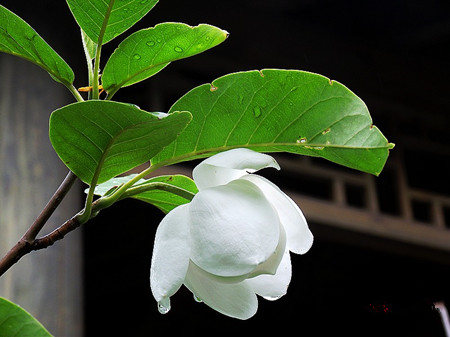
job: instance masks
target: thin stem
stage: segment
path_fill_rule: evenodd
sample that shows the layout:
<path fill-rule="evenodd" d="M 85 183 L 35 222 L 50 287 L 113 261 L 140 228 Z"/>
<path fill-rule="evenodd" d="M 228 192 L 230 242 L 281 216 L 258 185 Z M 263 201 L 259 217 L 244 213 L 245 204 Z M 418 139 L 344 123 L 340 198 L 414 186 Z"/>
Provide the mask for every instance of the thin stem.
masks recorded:
<path fill-rule="evenodd" d="M 43 227 L 50 217 L 54 212 L 73 185 L 77 178 L 75 174 L 71 170 L 69 172 L 59 187 L 55 192 L 52 197 L 36 219 L 30 227 L 23 236 L 22 239 L 27 242 L 32 242 L 37 236 Z"/>
<path fill-rule="evenodd" d="M 72 83 L 69 87 L 69 84 L 67 87 L 69 90 L 73 95 L 78 102 L 80 102 L 84 101 L 83 97 L 81 95 L 78 91 L 73 85 Z"/>
<path fill-rule="evenodd" d="M 92 179 L 86 199 L 85 203 L 85 207 L 79 216 L 81 217 L 80 220 L 82 223 L 86 222 L 91 218 L 95 188 L 97 184 L 100 175 L 101 169 L 100 169 L 103 165 L 104 159 L 103 157 L 97 168 Z"/>
<path fill-rule="evenodd" d="M 33 250 L 32 245 L 36 237 L 50 217 L 54 212 L 61 202 L 73 185 L 77 178 L 74 174 L 70 171 L 59 187 L 36 219 L 30 227 L 15 246 L 10 249 L 0 261 L 0 276 L 2 275 L 24 255 Z"/>
<path fill-rule="evenodd" d="M 160 167 L 156 165 L 154 165 L 144 170 L 140 173 L 136 175 L 136 176 L 125 183 L 110 195 L 101 199 L 103 204 L 107 207 L 108 207 L 117 201 L 121 199 L 123 194 L 128 191 L 130 187 L 134 185 L 135 183 L 149 174 L 158 168 Z"/>
<path fill-rule="evenodd" d="M 99 78 L 100 60 L 101 52 L 103 41 L 104 36 L 111 13 L 115 0 L 110 0 L 108 8 L 106 12 L 98 38 L 96 54 L 94 64 L 94 70 L 93 74 L 94 76 L 92 85 L 93 87 L 92 95 L 92 99 L 99 99 Z"/>
<path fill-rule="evenodd" d="M 98 45 L 97 47 L 95 59 L 94 64 L 93 76 L 92 89 L 92 96 L 91 94 L 92 99 L 99 99 L 99 66 L 100 62 L 101 50 L 102 49 L 101 45 Z"/>
<path fill-rule="evenodd" d="M 162 182 L 151 182 L 153 183 L 144 184 L 134 187 L 130 188 L 121 196 L 120 200 L 131 197 L 135 195 L 153 190 L 160 190 L 168 192 L 177 195 L 186 199 L 187 200 L 191 201 L 196 194 L 185 189 L 169 184 Z"/>

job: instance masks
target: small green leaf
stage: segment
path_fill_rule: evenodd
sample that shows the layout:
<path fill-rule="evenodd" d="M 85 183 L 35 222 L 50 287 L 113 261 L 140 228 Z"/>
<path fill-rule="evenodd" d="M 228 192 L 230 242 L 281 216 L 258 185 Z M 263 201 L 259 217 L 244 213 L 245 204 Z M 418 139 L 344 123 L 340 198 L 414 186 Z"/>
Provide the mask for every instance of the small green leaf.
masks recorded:
<path fill-rule="evenodd" d="M 55 150 L 63 162 L 82 180 L 88 184 L 102 183 L 119 174 L 127 171 L 149 160 L 174 140 L 190 121 L 191 117 L 190 112 L 175 112 L 169 115 L 161 113 L 148 113 L 132 105 L 108 101 L 99 101 L 95 100 L 71 104 L 53 112 L 50 118 L 50 127 L 49 131 L 50 139 Z"/>
<path fill-rule="evenodd" d="M 342 165 L 376 175 L 380 173 L 387 159 L 389 150 L 393 147 L 373 124 L 365 103 L 343 85 L 316 74 L 294 70 L 273 70 L 269 70 L 235 73 L 219 78 L 211 84 L 206 84 L 193 89 L 175 103 L 170 111 L 185 110 L 192 111 L 193 121 L 173 143 L 152 159 L 152 164 L 161 166 L 208 156 L 218 152 L 233 148 L 243 147 L 262 152 L 284 152 L 321 157 Z"/>
<path fill-rule="evenodd" d="M 0 296 L 0 336 L 5 337 L 51 337 L 51 334 L 31 315 L 19 306 Z"/>
<path fill-rule="evenodd" d="M 97 44 L 89 38 L 85 32 L 81 30 L 83 48 L 85 52 L 86 58 L 88 61 L 92 61 L 95 57 L 97 49 Z"/>
<path fill-rule="evenodd" d="M 19 17 L 4 7 L 0 5 L 0 51 L 20 57 L 29 61 L 41 67 L 45 70 L 56 80 L 67 86 L 71 85 L 74 80 L 74 74 L 72 70 L 68 65 L 37 33 L 32 27 Z"/>
<path fill-rule="evenodd" d="M 104 89 L 109 93 L 113 94 L 122 87 L 127 86 L 143 80 L 153 75 L 165 67 L 168 63 L 198 54 L 219 44 L 227 38 L 228 33 L 216 27 L 204 24 L 194 27 L 189 26 L 181 23 L 163 23 L 151 28 L 141 30 L 131 35 L 122 42 L 112 55 L 107 63 L 103 72 L 102 79 Z"/>
<path fill-rule="evenodd" d="M 167 213 L 178 206 L 189 202 L 189 200 L 173 193 L 171 193 L 165 190 L 157 189 L 151 190 L 136 194 L 131 197 L 151 204 L 155 206 L 165 213 Z M 158 182 L 164 183 L 172 186 L 186 190 L 195 195 L 198 191 L 197 187 L 192 179 L 183 175 L 167 175 L 165 176 L 160 176 L 149 179 L 141 179 L 132 186 L 136 188 Z M 134 178 L 137 174 L 132 174 L 127 176 L 113 178 L 101 184 L 96 187 L 94 193 L 101 196 L 105 195 L 114 188 L 123 184 Z"/>
<path fill-rule="evenodd" d="M 149 12 L 156 4 L 159 0 L 70 0 L 66 0 L 74 17 L 81 28 L 87 34 L 91 40 L 100 45 L 105 44 L 124 32 L 131 27 Z"/>

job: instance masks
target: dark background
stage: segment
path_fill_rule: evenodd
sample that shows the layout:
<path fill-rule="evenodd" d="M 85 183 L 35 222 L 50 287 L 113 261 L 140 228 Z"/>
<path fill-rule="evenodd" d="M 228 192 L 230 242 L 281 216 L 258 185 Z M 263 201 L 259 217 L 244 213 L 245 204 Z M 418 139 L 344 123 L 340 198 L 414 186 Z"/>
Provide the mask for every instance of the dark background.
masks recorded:
<path fill-rule="evenodd" d="M 167 111 L 173 102 L 190 89 L 231 72 L 267 68 L 301 69 L 322 74 L 346 85 L 366 102 L 376 124 L 391 141 L 402 147 L 396 138 L 396 130 L 423 138 L 429 122 L 438 131 L 431 134 L 444 149 L 448 144 L 448 114 L 450 18 L 450 2 L 437 0 L 361 1 L 301 0 L 212 2 L 204 0 L 188 1 L 161 0 L 151 12 L 130 31 L 168 21 L 178 21 L 193 25 L 208 23 L 229 31 L 230 37 L 223 44 L 201 55 L 174 63 L 146 82 L 120 90 L 115 99 L 137 104 L 143 109 Z M 310 223 L 316 240 L 312 248 L 305 256 L 292 256 L 293 278 L 287 295 L 273 303 L 261 299 L 257 315 L 245 322 L 228 318 L 193 300 L 192 295 L 183 287 L 172 299 L 172 310 L 166 315 L 159 315 L 149 287 L 149 268 L 155 229 L 163 215 L 145 203 L 125 201 L 101 214 L 84 228 L 85 272 L 85 336 L 141 336 L 177 333 L 210 334 L 246 331 L 255 334 L 271 331 L 306 336 L 324 336 L 328 333 L 361 336 L 444 336 L 437 313 L 433 308 L 434 301 L 449 301 L 450 262 L 445 260 L 426 259 L 417 254 L 407 254 L 412 248 L 398 244 L 395 253 L 384 250 L 385 241 L 375 239 L 370 248 L 359 245 L 360 234 L 328 229 L 325 236 L 321 225 Z M 61 55 L 75 70 L 77 87 L 87 85 L 84 57 L 77 27 L 64 1 L 11 1 L 0 2 L 30 23 Z M 448 152 L 430 155 L 424 149 L 410 152 L 407 159 L 411 174 L 411 185 L 448 195 Z M 104 46 L 103 61 L 111 53 L 126 34 Z"/>

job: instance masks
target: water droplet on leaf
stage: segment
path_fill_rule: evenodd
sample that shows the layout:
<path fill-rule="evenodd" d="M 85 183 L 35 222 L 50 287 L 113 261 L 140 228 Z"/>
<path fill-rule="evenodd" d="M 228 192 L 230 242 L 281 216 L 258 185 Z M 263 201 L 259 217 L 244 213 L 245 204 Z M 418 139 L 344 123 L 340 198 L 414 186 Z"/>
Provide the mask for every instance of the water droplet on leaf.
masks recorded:
<path fill-rule="evenodd" d="M 155 42 L 153 41 L 148 41 L 147 40 L 146 45 L 152 47 L 155 45 Z"/>
<path fill-rule="evenodd" d="M 253 111 L 253 115 L 257 118 L 261 116 L 261 108 L 260 110 L 259 106 L 258 106 L 254 108 Z"/>
<path fill-rule="evenodd" d="M 137 60 L 141 59 L 141 55 L 139 54 L 134 54 L 133 57 L 136 61 Z"/>
<path fill-rule="evenodd" d="M 181 47 L 177 46 L 174 48 L 174 51 L 179 53 L 183 52 L 183 49 Z"/>
<path fill-rule="evenodd" d="M 295 142 L 300 143 L 302 144 L 307 142 L 307 138 L 305 137 L 299 137 L 301 138 L 297 139 L 298 140 Z"/>

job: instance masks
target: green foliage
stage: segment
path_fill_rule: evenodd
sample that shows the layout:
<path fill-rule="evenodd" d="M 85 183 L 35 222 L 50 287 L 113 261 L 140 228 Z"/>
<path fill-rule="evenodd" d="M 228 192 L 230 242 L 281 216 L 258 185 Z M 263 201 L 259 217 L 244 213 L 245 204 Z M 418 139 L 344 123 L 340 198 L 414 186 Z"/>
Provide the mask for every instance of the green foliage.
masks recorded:
<path fill-rule="evenodd" d="M 129 0 L 125 1 L 121 0 L 66 0 L 78 24 L 91 40 L 100 45 L 105 44 L 124 32 L 131 27 L 149 12 L 156 4 L 159 0 Z"/>
<path fill-rule="evenodd" d="M 164 165 L 208 156 L 221 151 L 233 148 L 244 147 L 263 152 L 286 152 L 321 157 L 352 168 L 374 174 L 380 173 L 388 156 L 388 150 L 393 147 L 373 124 L 366 106 L 360 99 L 343 85 L 316 74 L 293 70 L 271 70 L 235 73 L 222 77 L 209 84 L 202 85 L 192 90 L 175 103 L 170 111 L 186 110 L 192 112 L 193 120 L 176 141 L 151 160 L 153 164 Z"/>
<path fill-rule="evenodd" d="M 51 337 L 51 334 L 31 315 L 19 306 L 0 296 L 0 336 L 5 337 Z"/>
<path fill-rule="evenodd" d="M 56 80 L 68 86 L 72 84 L 74 80 L 74 74 L 72 70 L 64 60 L 39 36 L 35 30 L 19 17 L 4 7 L 0 5 L 0 51 L 20 57 L 36 64 L 45 70 Z"/>
<path fill-rule="evenodd" d="M 167 213 L 177 206 L 187 203 L 189 200 L 183 197 L 163 189 L 157 188 L 151 188 L 153 183 L 163 183 L 175 188 L 182 189 L 194 194 L 198 193 L 198 190 L 193 180 L 188 177 L 181 175 L 166 175 L 151 178 L 138 180 L 129 191 L 131 197 L 151 204 L 157 207 L 165 213 Z M 95 194 L 101 196 L 106 196 L 125 183 L 136 177 L 136 174 L 126 176 L 113 178 L 99 185 L 95 189 Z M 135 189 L 135 194 L 133 191 Z"/>
<path fill-rule="evenodd" d="M 123 41 L 112 55 L 105 67 L 102 77 L 103 88 L 112 96 L 121 87 L 127 86 L 143 80 L 157 73 L 171 62 L 198 54 L 219 44 L 227 38 L 228 33 L 216 27 L 204 24 L 194 27 L 189 26 L 181 23 L 164 23 L 151 28 L 141 30 L 131 35 Z"/>
<path fill-rule="evenodd" d="M 63 162 L 82 180 L 88 184 L 95 183 L 101 183 L 117 175 L 133 168 L 147 161 L 159 152 L 164 147 L 171 143 L 190 121 L 191 117 L 190 112 L 175 112 L 170 115 L 146 112 L 133 105 L 106 101 L 88 101 L 69 105 L 54 111 L 50 118 L 50 139 L 55 150 Z"/>

